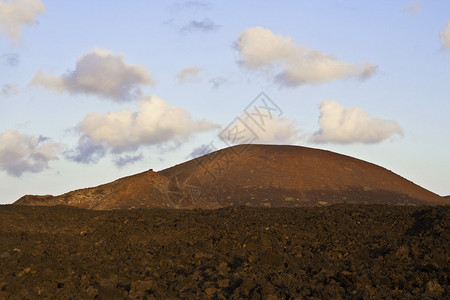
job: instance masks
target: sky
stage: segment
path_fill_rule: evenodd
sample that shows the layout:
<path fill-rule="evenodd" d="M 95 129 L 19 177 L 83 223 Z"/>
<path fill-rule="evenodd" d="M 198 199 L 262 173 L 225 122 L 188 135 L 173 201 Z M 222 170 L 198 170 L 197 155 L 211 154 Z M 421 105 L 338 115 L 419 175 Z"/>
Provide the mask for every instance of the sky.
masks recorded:
<path fill-rule="evenodd" d="M 0 204 L 11 203 L 26 194 L 61 194 L 75 189 L 97 185 L 150 169 L 161 170 L 214 150 L 241 143 L 288 144 L 329 150 L 378 164 L 440 195 L 450 195 L 450 1 L 371 0 L 282 1 L 132 1 L 0 0 Z"/>

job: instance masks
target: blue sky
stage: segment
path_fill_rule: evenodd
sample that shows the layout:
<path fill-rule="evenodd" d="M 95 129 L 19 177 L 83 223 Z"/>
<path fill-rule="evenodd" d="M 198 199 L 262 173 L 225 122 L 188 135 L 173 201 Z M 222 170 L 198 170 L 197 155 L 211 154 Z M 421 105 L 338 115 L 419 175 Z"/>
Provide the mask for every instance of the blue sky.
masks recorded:
<path fill-rule="evenodd" d="M 450 195 L 450 83 L 450 1 L 180 1 L 60 1 L 18 0 L 0 2 L 0 203 L 11 203 L 25 194 L 59 194 L 78 188 L 96 185 L 149 169 L 160 170 L 185 161 L 207 144 L 218 149 L 237 141 L 224 138 L 224 132 L 238 120 L 249 123 L 258 143 L 292 144 L 330 150 L 378 164 L 438 194 Z M 243 111 L 262 91 L 281 109 L 275 112 L 256 104 Z M 264 127 L 257 127 L 248 116 L 265 115 Z"/>

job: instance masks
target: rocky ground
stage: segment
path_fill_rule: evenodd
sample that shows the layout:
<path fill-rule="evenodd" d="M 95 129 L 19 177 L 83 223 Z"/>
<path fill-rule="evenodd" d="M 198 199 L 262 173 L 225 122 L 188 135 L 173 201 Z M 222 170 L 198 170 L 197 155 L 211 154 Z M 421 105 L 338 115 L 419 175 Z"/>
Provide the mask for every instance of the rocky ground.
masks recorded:
<path fill-rule="evenodd" d="M 450 297 L 450 207 L 414 207 L 354 205 L 343 204 L 327 207 L 305 208 L 257 208 L 243 207 L 214 210 L 150 210 L 94 211 L 65 207 L 44 207 L 0 206 L 0 299 L 50 298 L 81 299 L 147 299 L 196 298 L 229 299 L 247 298 L 256 299 L 379 299 L 383 298 L 442 299 Z"/>

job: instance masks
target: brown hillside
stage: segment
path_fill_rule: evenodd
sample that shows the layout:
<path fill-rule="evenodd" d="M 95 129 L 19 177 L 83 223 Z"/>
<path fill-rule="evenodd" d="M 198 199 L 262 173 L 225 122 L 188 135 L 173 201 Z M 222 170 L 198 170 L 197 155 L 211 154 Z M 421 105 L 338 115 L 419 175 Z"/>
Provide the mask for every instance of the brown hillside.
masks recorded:
<path fill-rule="evenodd" d="M 280 206 L 289 207 L 323 205 L 343 202 L 352 203 L 422 204 L 445 204 L 449 201 L 379 166 L 360 160 L 328 151 L 296 146 L 260 145 L 240 145 L 218 151 L 167 169 L 160 172 L 187 193 L 194 188 L 200 196 L 198 197 L 220 206 L 239 205 L 263 206 L 267 207 Z"/>
<path fill-rule="evenodd" d="M 441 197 L 381 167 L 361 160 L 327 151 L 296 146 L 254 145 L 241 145 L 220 150 L 159 172 L 149 171 L 119 179 L 113 182 L 96 187 L 77 190 L 58 196 L 38 196 L 26 195 L 13 204 L 39 206 L 67 205 L 98 210 L 141 208 L 203 208 L 207 209 L 223 207 L 244 205 L 268 207 L 291 207 L 325 205 L 344 202 L 351 203 L 380 203 L 402 205 L 411 205 L 423 204 L 432 205 L 449 203 L 448 198 Z"/>
<path fill-rule="evenodd" d="M 73 191 L 59 196 L 53 196 L 49 195 L 41 196 L 26 195 L 13 204 L 24 205 L 50 206 L 57 205 L 66 205 L 90 209 L 101 210 L 143 208 L 176 207 L 167 196 L 168 188 L 170 184 L 169 180 L 163 176 L 151 170 L 149 171 L 126 177 L 117 180 L 113 182 L 95 187 Z"/>

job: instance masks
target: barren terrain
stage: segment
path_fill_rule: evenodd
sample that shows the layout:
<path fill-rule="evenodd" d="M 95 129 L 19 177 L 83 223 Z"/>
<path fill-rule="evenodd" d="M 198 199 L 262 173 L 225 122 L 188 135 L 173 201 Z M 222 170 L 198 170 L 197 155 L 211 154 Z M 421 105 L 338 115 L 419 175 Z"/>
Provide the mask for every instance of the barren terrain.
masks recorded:
<path fill-rule="evenodd" d="M 0 299 L 34 299 L 43 298 L 76 299 L 172 299 L 176 298 L 205 299 L 249 298 L 254 299 L 377 299 L 385 298 L 442 299 L 450 297 L 449 277 L 450 271 L 450 207 L 362 205 L 339 204 L 325 207 L 301 208 L 262 208 L 238 207 L 213 210 L 179 210 L 155 209 L 96 211 L 63 206 L 43 207 L 12 205 L 0 206 Z"/>
<path fill-rule="evenodd" d="M 0 298 L 143 299 L 240 299 L 379 299 L 383 298 L 440 299 L 450 297 L 450 206 L 448 197 L 441 197 L 382 167 L 350 157 L 322 150 L 291 146 L 241 145 L 214 152 L 158 172 L 150 170 L 95 187 L 74 191 L 58 196 L 40 196 L 26 195 L 12 205 L 0 206 Z"/>

